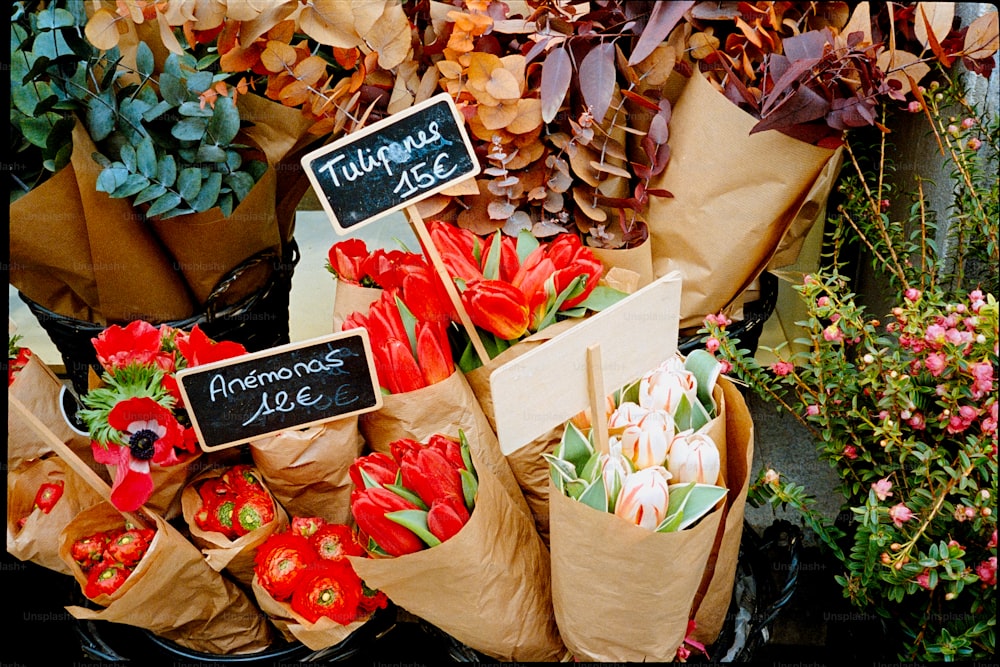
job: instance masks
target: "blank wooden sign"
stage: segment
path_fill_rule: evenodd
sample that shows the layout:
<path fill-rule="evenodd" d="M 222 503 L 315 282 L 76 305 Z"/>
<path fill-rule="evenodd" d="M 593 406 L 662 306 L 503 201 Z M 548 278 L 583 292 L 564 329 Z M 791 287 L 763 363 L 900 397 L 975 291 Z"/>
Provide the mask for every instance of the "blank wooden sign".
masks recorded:
<path fill-rule="evenodd" d="M 177 374 L 178 383 L 202 449 L 212 451 L 255 440 L 284 431 L 298 429 L 378 409 L 384 404 L 373 364 L 368 332 L 364 328 L 351 330 L 181 370 Z"/>
<path fill-rule="evenodd" d="M 501 366 L 491 374 L 490 381 L 498 439 L 504 455 L 510 454 L 589 407 L 587 348 L 599 344 L 606 393 L 610 393 L 640 377 L 676 353 L 680 312 L 681 281 L 679 273 L 671 272 L 603 311 L 592 316 L 541 345 Z"/>

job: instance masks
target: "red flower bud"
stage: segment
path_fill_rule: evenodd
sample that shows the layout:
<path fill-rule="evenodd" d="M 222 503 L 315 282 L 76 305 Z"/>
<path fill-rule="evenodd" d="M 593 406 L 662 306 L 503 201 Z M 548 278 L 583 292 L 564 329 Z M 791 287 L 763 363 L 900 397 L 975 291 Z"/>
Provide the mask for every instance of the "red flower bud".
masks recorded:
<path fill-rule="evenodd" d="M 509 283 L 492 280 L 481 280 L 470 284 L 462 295 L 462 301 L 473 323 L 505 340 L 516 340 L 526 333 L 529 323 L 529 307 L 524 295 L 520 290 Z"/>
<path fill-rule="evenodd" d="M 362 471 L 373 480 L 381 485 L 394 483 L 399 470 L 399 466 L 395 459 L 383 452 L 374 452 L 358 458 L 352 463 L 349 469 L 349 475 L 356 488 L 363 489 L 366 485 L 362 477 Z"/>
<path fill-rule="evenodd" d="M 458 469 L 439 451 L 422 446 L 420 449 L 406 453 L 400 463 L 401 475 L 403 486 L 417 494 L 427 506 L 431 506 L 436 499 L 449 498 L 464 502 L 461 477 Z"/>
<path fill-rule="evenodd" d="M 470 518 L 470 514 L 462 501 L 446 498 L 433 502 L 427 514 L 427 523 L 429 531 L 442 542 L 457 534 Z"/>
<path fill-rule="evenodd" d="M 352 514 L 360 530 L 373 540 L 383 551 L 392 556 L 399 556 L 422 550 L 425 546 L 424 542 L 410 530 L 385 517 L 385 513 L 409 509 L 418 509 L 416 505 L 387 489 L 376 487 L 367 489 L 356 490 L 352 496 Z"/>
<path fill-rule="evenodd" d="M 63 494 L 64 484 L 61 480 L 54 483 L 44 483 L 40 485 L 36 494 L 33 505 L 47 515 L 59 500 Z"/>
<path fill-rule="evenodd" d="M 440 322 L 418 321 L 416 327 L 418 365 L 422 372 L 425 383 L 431 385 L 446 380 L 454 371 L 454 364 L 445 328 Z"/>

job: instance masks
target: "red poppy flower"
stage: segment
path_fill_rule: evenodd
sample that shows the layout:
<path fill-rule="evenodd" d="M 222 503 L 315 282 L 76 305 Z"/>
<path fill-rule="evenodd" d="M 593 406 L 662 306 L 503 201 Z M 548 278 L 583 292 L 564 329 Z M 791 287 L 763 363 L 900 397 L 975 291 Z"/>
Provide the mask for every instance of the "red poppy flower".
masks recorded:
<path fill-rule="evenodd" d="M 111 325 L 104 330 L 92 341 L 99 362 L 104 369 L 111 370 L 124 367 L 132 363 L 156 366 L 168 372 L 174 370 L 174 358 L 172 353 L 162 351 L 161 331 L 150 323 L 140 320 L 135 320 L 123 328 L 118 325 Z"/>
<path fill-rule="evenodd" d="M 189 335 L 184 339 L 178 338 L 176 342 L 178 349 L 186 360 L 189 367 L 197 366 L 227 359 L 246 354 L 246 349 L 242 344 L 231 341 L 213 341 L 200 329 L 199 325 L 195 325 Z"/>
<path fill-rule="evenodd" d="M 318 560 L 318 556 L 307 538 L 294 533 L 286 532 L 271 535 L 258 549 L 255 559 L 255 573 L 259 582 L 272 597 L 280 601 L 288 600 L 300 581 L 306 574 L 307 567 Z"/>
<path fill-rule="evenodd" d="M 313 624 L 322 617 L 328 617 L 344 626 L 357 619 L 358 607 L 362 594 L 362 585 L 361 580 L 347 561 L 324 561 L 309 568 L 293 594 L 291 600 L 291 609 Z"/>
<path fill-rule="evenodd" d="M 89 571 L 84 593 L 89 598 L 94 599 L 103 594 L 109 595 L 118 590 L 131 573 L 130 569 L 117 561 L 105 560 Z"/>
<path fill-rule="evenodd" d="M 126 566 L 135 567 L 145 554 L 155 534 L 155 530 L 147 529 L 133 529 L 126 531 L 109 542 L 106 548 L 106 556 Z"/>
<path fill-rule="evenodd" d="M 321 559 L 334 560 L 342 559 L 347 556 L 364 556 L 366 552 L 364 548 L 357 540 L 356 536 L 348 525 L 327 523 L 309 538 L 312 545 L 316 550 Z"/>
<path fill-rule="evenodd" d="M 41 510 L 43 513 L 48 514 L 62 496 L 64 488 L 64 482 L 59 481 L 52 483 L 44 483 L 39 486 L 35 496 L 33 506 Z"/>

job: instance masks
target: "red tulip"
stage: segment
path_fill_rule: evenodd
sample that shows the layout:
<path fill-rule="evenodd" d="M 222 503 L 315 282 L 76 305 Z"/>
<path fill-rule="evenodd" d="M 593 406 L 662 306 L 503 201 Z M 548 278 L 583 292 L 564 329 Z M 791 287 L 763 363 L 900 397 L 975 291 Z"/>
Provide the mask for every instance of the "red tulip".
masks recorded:
<path fill-rule="evenodd" d="M 369 331 L 373 348 L 379 347 L 385 344 L 388 339 L 394 338 L 401 341 L 407 341 L 407 335 L 395 299 L 395 291 L 387 290 L 370 306 L 367 319 Z"/>
<path fill-rule="evenodd" d="M 464 503 L 464 496 L 459 469 L 439 451 L 425 447 L 403 453 L 400 463 L 401 477 L 403 486 L 417 494 L 427 506 L 431 506 L 436 499 L 449 498 Z"/>
<path fill-rule="evenodd" d="M 462 301 L 473 323 L 505 340 L 516 340 L 525 334 L 529 324 L 529 308 L 523 293 L 511 284 L 496 280 L 480 280 L 469 285 L 462 295 Z"/>
<path fill-rule="evenodd" d="M 362 239 L 353 238 L 333 244 L 328 252 L 328 268 L 340 279 L 352 283 L 361 284 L 364 273 L 362 269 L 362 264 L 369 254 L 366 244 Z"/>
<path fill-rule="evenodd" d="M 413 267 L 423 264 L 423 260 L 420 255 L 399 250 L 387 251 L 383 249 L 377 249 L 361 262 L 362 276 L 370 282 L 379 287 L 386 289 L 397 289 L 401 287 L 403 279 Z"/>
<path fill-rule="evenodd" d="M 416 329 L 418 365 L 423 373 L 423 377 L 427 385 L 432 385 L 447 379 L 455 371 L 445 327 L 439 322 L 417 321 Z"/>
<path fill-rule="evenodd" d="M 597 285 L 603 270 L 602 264 L 594 255 L 590 248 L 583 246 L 578 236 L 574 234 L 559 234 L 548 246 L 547 254 L 557 269 L 555 273 L 555 289 L 557 295 L 580 275 L 586 275 L 585 287 L 580 294 L 563 302 L 560 309 L 571 309 L 586 299 Z"/>
<path fill-rule="evenodd" d="M 390 443 L 389 448 L 392 456 L 398 465 L 408 454 L 406 453 L 413 451 L 415 453 L 426 446 L 410 438 L 401 438 Z"/>
<path fill-rule="evenodd" d="M 476 258 L 477 249 L 481 250 L 481 243 L 478 237 L 469 231 L 447 223 L 438 221 L 430 221 L 428 225 L 431 238 L 443 261 L 452 276 L 469 282 L 484 279 L 479 264 Z"/>
<path fill-rule="evenodd" d="M 408 529 L 385 517 L 386 513 L 402 510 L 418 509 L 416 505 L 389 490 L 379 487 L 364 489 L 357 489 L 352 495 L 351 508 L 353 516 L 360 530 L 373 540 L 383 551 L 392 556 L 399 556 L 422 550 L 426 545 L 418 536 Z"/>
<path fill-rule="evenodd" d="M 506 282 L 511 282 L 518 271 L 520 266 L 520 261 L 517 254 L 516 240 L 513 237 L 501 235 L 499 241 L 500 254 L 499 267 L 497 278 Z M 494 245 L 492 240 L 485 243 L 480 265 L 483 271 L 489 262 Z"/>
<path fill-rule="evenodd" d="M 461 446 L 459 442 L 440 434 L 434 434 L 429 439 L 426 445 L 427 448 L 440 452 L 453 465 L 460 470 L 466 468 L 464 460 L 462 456 Z"/>
<path fill-rule="evenodd" d="M 557 271 L 554 263 L 546 254 L 546 246 L 541 245 L 528 255 L 511 282 L 523 293 L 528 305 L 531 315 L 530 327 L 534 330 L 543 319 L 547 311 L 549 295 L 546 290 L 546 281 Z"/>
<path fill-rule="evenodd" d="M 427 523 L 429 531 L 442 542 L 457 534 L 468 521 L 471 516 L 463 502 L 445 498 L 436 500 L 431 506 L 427 515 Z"/>
<path fill-rule="evenodd" d="M 409 266 L 406 275 L 402 277 L 401 299 L 418 320 L 438 322 L 459 321 L 457 313 L 438 274 L 429 266 L 425 264 Z"/>
<path fill-rule="evenodd" d="M 409 345 L 400 340 L 393 338 L 386 341 L 384 349 L 387 363 L 388 377 L 384 378 L 385 384 L 392 393 L 403 393 L 416 390 L 426 386 L 423 374 L 412 354 Z"/>
<path fill-rule="evenodd" d="M 362 476 L 362 472 L 380 485 L 391 484 L 395 482 L 399 468 L 397 461 L 384 452 L 374 452 L 358 458 L 352 463 L 349 469 L 349 475 L 356 488 L 361 489 L 366 487 Z"/>

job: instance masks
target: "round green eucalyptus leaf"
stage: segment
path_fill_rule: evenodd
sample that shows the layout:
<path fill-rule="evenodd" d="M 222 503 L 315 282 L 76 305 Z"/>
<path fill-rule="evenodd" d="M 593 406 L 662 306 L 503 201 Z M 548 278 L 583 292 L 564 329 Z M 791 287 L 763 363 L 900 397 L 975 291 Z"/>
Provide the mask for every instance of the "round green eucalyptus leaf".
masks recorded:
<path fill-rule="evenodd" d="M 160 74 L 159 79 L 160 93 L 165 101 L 173 107 L 178 107 L 184 103 L 187 99 L 187 89 L 184 81 L 181 77 L 166 71 Z"/>
<path fill-rule="evenodd" d="M 187 90 L 195 95 L 200 95 L 211 88 L 213 82 L 211 72 L 205 71 L 195 71 L 188 73 L 186 81 Z"/>
<path fill-rule="evenodd" d="M 181 203 L 181 196 L 174 192 L 168 192 L 155 200 L 151 205 L 146 214 L 150 217 L 169 217 L 169 212 L 177 208 Z"/>
<path fill-rule="evenodd" d="M 116 119 L 115 112 L 117 108 L 116 100 L 110 91 L 104 91 L 97 96 L 91 98 L 87 106 L 86 121 L 88 132 L 93 141 L 99 142 L 107 138 L 116 127 Z"/>
<path fill-rule="evenodd" d="M 201 141 L 205 134 L 207 125 L 205 119 L 185 119 L 179 122 L 171 129 L 171 133 L 174 138 L 184 141 Z"/>
<path fill-rule="evenodd" d="M 127 179 L 109 195 L 114 198 L 126 198 L 135 195 L 148 187 L 150 183 L 147 177 L 134 173 L 129 175 Z"/>
<path fill-rule="evenodd" d="M 203 179 L 200 190 L 194 198 L 187 200 L 189 204 L 195 211 L 200 212 L 206 211 L 212 208 L 216 203 L 219 197 L 222 183 L 222 174 L 218 172 L 211 172 L 207 177 Z"/>
<path fill-rule="evenodd" d="M 157 166 L 157 180 L 164 186 L 169 188 L 173 186 L 177 178 L 177 168 L 175 158 L 171 155 L 164 155 L 159 158 Z"/>
<path fill-rule="evenodd" d="M 180 170 L 177 180 L 177 189 L 181 197 L 185 200 L 189 201 L 196 197 L 202 185 L 202 169 L 195 167 L 188 167 Z"/>
<path fill-rule="evenodd" d="M 146 42 L 140 40 L 136 52 L 136 65 L 139 72 L 143 77 L 149 77 L 153 74 L 155 67 L 154 57 L 152 51 Z"/>
<path fill-rule="evenodd" d="M 230 186 L 237 201 L 242 201 L 249 193 L 255 183 L 253 177 L 248 173 L 244 171 L 237 171 L 229 174 L 224 179 L 226 184 Z"/>
<path fill-rule="evenodd" d="M 129 144 L 124 144 L 119 151 L 119 157 L 131 174 L 137 171 L 137 160 L 135 147 Z"/>
<path fill-rule="evenodd" d="M 167 188 L 157 182 L 149 185 L 144 189 L 138 193 L 132 203 L 137 206 L 157 198 L 161 196 L 167 192 Z"/>
<path fill-rule="evenodd" d="M 152 141 L 149 137 L 144 137 L 136 147 L 136 151 L 137 167 L 139 172 L 148 178 L 154 178 L 157 176 L 158 168 L 156 151 Z"/>
<path fill-rule="evenodd" d="M 120 186 L 125 183 L 130 174 L 127 168 L 121 163 L 114 163 L 109 167 L 105 168 L 98 176 L 96 183 L 96 187 L 97 191 L 104 192 L 111 194 Z"/>
<path fill-rule="evenodd" d="M 190 117 L 211 118 L 213 115 L 213 110 L 210 106 L 206 105 L 203 107 L 201 103 L 196 101 L 186 101 L 179 106 L 178 111 L 182 116 Z"/>
<path fill-rule="evenodd" d="M 234 140 L 240 129 L 240 116 L 232 99 L 228 97 L 221 97 L 216 100 L 214 111 L 207 128 L 209 136 L 216 144 L 229 144 Z"/>
<path fill-rule="evenodd" d="M 38 117 L 25 116 L 21 118 L 20 123 L 21 132 L 30 143 L 41 148 L 47 147 L 49 137 L 53 126 L 61 117 L 56 114 L 51 112 Z"/>
<path fill-rule="evenodd" d="M 204 144 L 198 147 L 197 158 L 199 162 L 220 163 L 224 163 L 227 158 L 227 152 L 219 146 Z"/>
<path fill-rule="evenodd" d="M 76 26 L 76 20 L 73 14 L 67 10 L 59 7 L 50 6 L 43 11 L 37 12 L 37 28 L 40 30 L 50 30 L 59 28 L 72 27 Z"/>
<path fill-rule="evenodd" d="M 51 87 L 47 82 L 37 82 L 33 85 L 13 86 L 11 92 L 11 101 L 16 108 L 24 114 L 28 116 L 32 116 L 36 115 L 36 110 L 41 100 L 55 97 Z"/>

